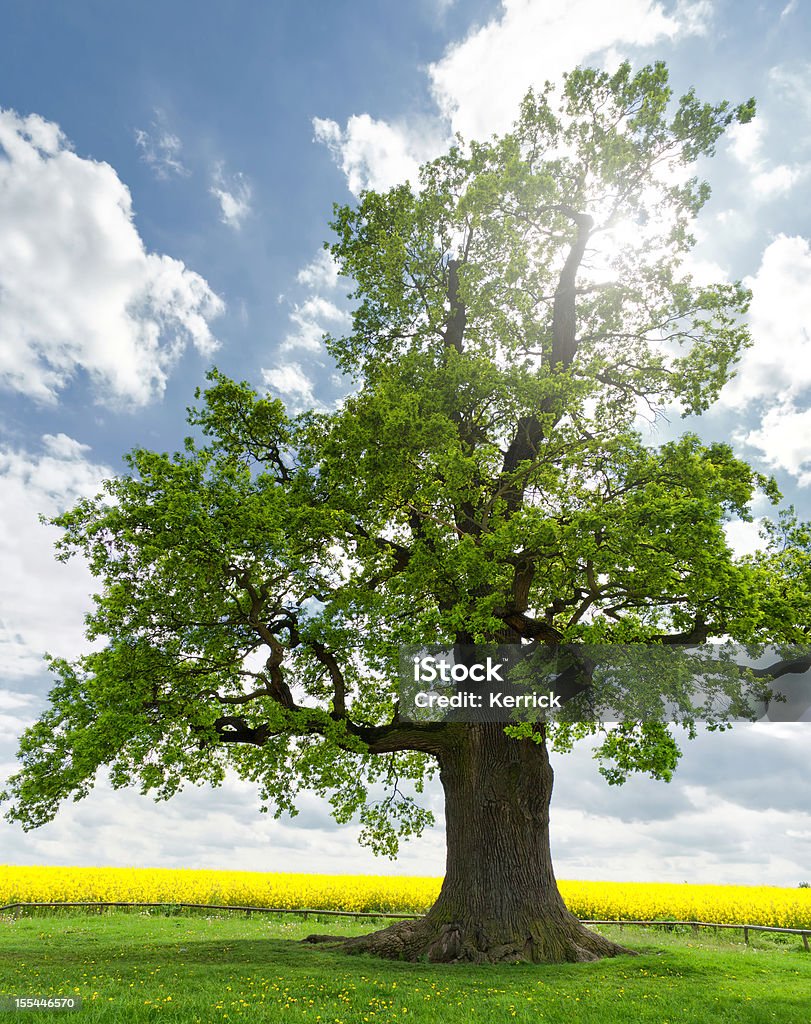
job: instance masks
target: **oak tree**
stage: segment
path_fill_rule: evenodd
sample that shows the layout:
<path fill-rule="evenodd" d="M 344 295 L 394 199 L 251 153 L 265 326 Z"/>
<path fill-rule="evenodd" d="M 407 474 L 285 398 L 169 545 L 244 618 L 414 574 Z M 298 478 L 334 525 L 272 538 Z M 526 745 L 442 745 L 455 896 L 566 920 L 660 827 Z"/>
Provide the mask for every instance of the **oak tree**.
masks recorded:
<path fill-rule="evenodd" d="M 399 649 L 410 644 L 698 643 L 720 635 L 747 642 L 808 637 L 809 534 L 789 518 L 772 525 L 769 544 L 757 555 L 735 558 L 722 529 L 729 517 L 747 517 L 756 490 L 777 491 L 724 443 L 706 443 L 693 433 L 657 445 L 639 424 L 662 409 L 700 414 L 716 399 L 748 337 L 743 317 L 750 295 L 739 283 L 698 284 L 685 270 L 692 225 L 710 192 L 694 171 L 730 124 L 749 120 L 755 107 L 672 97 L 664 64 L 632 71 L 626 63 L 613 74 L 582 68 L 525 99 L 512 132 L 486 142 L 458 144 L 421 170 L 419 185 L 364 192 L 356 204 L 336 207 L 330 252 L 354 287 L 351 331 L 325 343 L 352 386 L 339 408 L 288 415 L 282 403 L 214 371 L 189 418 L 195 433 L 175 455 L 137 449 L 125 457 L 129 471 L 52 521 L 64 530 L 57 557 L 82 553 L 101 583 L 86 630 L 93 649 L 74 662 L 49 657 L 56 680 L 47 711 L 21 738 L 21 770 L 9 784 L 10 817 L 32 828 L 52 819 L 63 799 L 87 795 L 102 765 L 116 788 L 135 784 L 165 800 L 186 782 L 219 784 L 228 770 L 257 783 L 267 808 L 292 812 L 301 787 L 326 796 L 339 823 L 359 815 L 365 841 L 388 853 L 431 819 L 417 801 L 424 777 L 438 770 L 445 795 L 447 870 L 438 900 L 426 916 L 347 943 L 386 956 L 446 961 L 589 960 L 621 950 L 570 915 L 556 887 L 549 847 L 549 806 L 553 777 L 547 749 L 593 732 L 610 782 L 639 769 L 666 780 L 679 757 L 673 735 L 661 720 L 563 725 L 405 721 L 399 714 L 395 684 Z"/>

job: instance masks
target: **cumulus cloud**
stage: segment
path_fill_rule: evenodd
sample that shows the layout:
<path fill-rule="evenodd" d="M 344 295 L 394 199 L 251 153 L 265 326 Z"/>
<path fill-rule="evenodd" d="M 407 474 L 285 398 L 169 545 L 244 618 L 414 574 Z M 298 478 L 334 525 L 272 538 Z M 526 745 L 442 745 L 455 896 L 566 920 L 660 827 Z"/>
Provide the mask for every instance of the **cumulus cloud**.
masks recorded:
<path fill-rule="evenodd" d="M 35 697 L 31 694 L 0 688 L 0 746 L 4 743 L 15 743 L 23 731 L 29 724 L 34 709 Z M 6 628 L 0 620 L 0 644 Z M 4 775 L 0 765 L 0 779 Z"/>
<path fill-rule="evenodd" d="M 135 129 L 134 136 L 141 160 L 149 166 L 156 178 L 164 180 L 174 177 L 188 177 L 191 173 L 181 160 L 182 143 L 179 137 L 168 128 L 165 114 L 159 110 L 155 110 L 155 117 L 149 129 Z"/>
<path fill-rule="evenodd" d="M 609 5 L 596 0 L 551 0 L 542 4 L 529 0 L 502 0 L 499 14 L 483 26 L 473 30 L 463 41 L 450 47 L 443 57 L 429 68 L 432 90 L 442 114 L 467 138 L 481 138 L 507 130 L 515 118 L 521 98 L 530 86 L 539 87 L 601 51 L 651 44 L 705 31 L 710 8 L 706 3 L 678 3 L 669 14 L 651 0 L 619 0 Z"/>
<path fill-rule="evenodd" d="M 340 298 L 334 294 L 339 280 L 338 267 L 328 250 L 322 250 L 297 273 L 297 284 L 303 286 L 304 296 L 301 301 L 288 303 L 290 326 L 279 347 L 279 353 L 297 352 L 301 358 L 309 359 L 310 365 L 306 370 L 299 362 L 281 363 L 262 371 L 262 379 L 265 385 L 284 397 L 291 411 L 296 412 L 311 408 L 326 408 L 315 396 L 315 381 L 320 377 L 323 383 L 323 363 L 319 357 L 324 354 L 324 336 L 330 334 L 339 334 L 351 325 L 351 313 L 339 304 Z M 331 386 L 340 388 L 343 383 L 339 375 L 333 375 L 330 381 Z M 279 302 L 285 301 L 285 296 L 279 296 Z"/>
<path fill-rule="evenodd" d="M 329 300 L 319 295 L 312 295 L 300 305 L 295 305 L 289 316 L 294 328 L 284 339 L 281 346 L 282 351 L 300 349 L 318 352 L 323 348 L 322 337 L 332 327 L 347 326 L 351 320 L 350 315 Z"/>
<path fill-rule="evenodd" d="M 739 557 L 754 553 L 764 547 L 764 541 L 760 534 L 762 519 L 758 518 L 750 522 L 738 519 L 732 520 L 724 525 L 724 530 L 727 542 L 735 555 Z"/>
<path fill-rule="evenodd" d="M 307 376 L 301 366 L 297 362 L 278 365 L 269 369 L 262 369 L 262 380 L 265 385 L 286 399 L 288 406 L 293 413 L 317 406 L 313 390 L 314 384 Z"/>
<path fill-rule="evenodd" d="M 5 679 L 33 676 L 43 671 L 43 652 L 73 658 L 85 648 L 83 615 L 89 608 L 95 581 L 84 563 L 78 557 L 65 564 L 54 560 L 53 545 L 62 531 L 38 521 L 39 514 L 55 515 L 82 497 L 98 494 L 102 480 L 112 475 L 112 470 L 89 460 L 87 446 L 64 434 L 42 435 L 40 451 L 33 452 L 0 446 L 0 652 Z"/>
<path fill-rule="evenodd" d="M 557 780 L 552 805 L 552 843 L 558 877 L 738 884 L 753 884 L 753 868 L 760 884 L 794 885 L 807 875 L 807 844 L 795 833 L 809 828 L 809 790 L 802 764 L 807 744 L 807 724 L 738 725 L 725 734 L 700 731 L 696 740 L 681 742 L 684 756 L 670 785 L 635 775 L 621 788 L 608 788 L 598 774 L 586 742 L 569 754 L 552 756 Z"/>
<path fill-rule="evenodd" d="M 364 114 L 351 116 L 343 128 L 333 120 L 314 118 L 315 139 L 325 144 L 345 174 L 350 191 L 357 195 L 364 188 L 382 190 L 404 181 L 416 182 L 419 165 L 445 149 L 456 131 L 468 139 L 482 139 L 509 129 L 517 114 L 520 101 L 530 87 L 538 87 L 600 53 L 609 67 L 617 64 L 627 49 L 705 32 L 712 11 L 708 2 L 679 2 L 668 14 L 655 0 L 618 0 L 609 6 L 599 0 L 502 0 L 498 14 L 484 25 L 473 29 L 464 40 L 450 46 L 440 60 L 427 67 L 438 116 L 433 119 L 406 120 L 392 124 Z"/>
<path fill-rule="evenodd" d="M 0 111 L 0 290 L 0 384 L 41 401 L 51 402 L 78 371 L 85 371 L 94 382 L 100 401 L 141 406 L 163 391 L 169 370 L 189 343 L 206 356 L 217 346 L 209 324 L 225 307 L 206 281 L 175 258 L 147 251 L 135 227 L 130 193 L 109 164 L 77 156 L 58 126 L 36 115 L 24 117 L 10 110 Z"/>
<path fill-rule="evenodd" d="M 752 185 L 757 196 L 765 199 L 774 198 L 789 192 L 797 182 L 801 180 L 807 173 L 807 168 L 795 165 L 780 164 L 768 170 L 764 170 L 755 174 L 752 180 Z"/>
<path fill-rule="evenodd" d="M 750 425 L 737 432 L 736 441 L 758 451 L 769 467 L 791 473 L 802 486 L 811 483 L 811 413 L 806 404 L 811 385 L 811 247 L 805 238 L 780 234 L 765 248 L 757 272 L 745 280 L 753 295 L 749 313 L 749 323 L 753 344 L 743 355 L 733 379 L 722 392 L 720 406 L 755 415 L 755 426 Z"/>
<path fill-rule="evenodd" d="M 421 134 L 404 125 L 391 125 L 384 121 L 374 119 L 367 114 L 351 116 L 343 130 L 333 119 L 313 118 L 314 138 L 328 147 L 335 161 L 346 176 L 348 188 L 355 196 L 365 189 L 382 191 L 404 182 L 416 183 L 420 164 L 435 154 L 440 147 L 440 139 L 445 137 Z"/>
<path fill-rule="evenodd" d="M 398 862 L 377 857 L 357 844 L 361 826 L 355 823 L 336 827 L 326 802 L 310 793 L 302 793 L 299 798 L 300 814 L 292 819 L 286 816 L 279 820 L 260 813 L 257 787 L 230 774 L 221 788 L 189 787 L 161 805 L 133 790 L 113 791 L 103 777 L 86 800 L 65 804 L 54 821 L 23 836 L 18 828 L 0 821 L 0 837 L 4 863 L 90 866 L 157 867 L 270 871 L 291 871 L 291 865 L 305 865 L 308 872 L 335 873 L 348 869 L 355 873 L 384 874 L 440 875 L 444 868 L 444 840 L 441 830 L 432 829 L 420 840 L 404 844 Z M 17 769 L 12 763 L 0 764 L 0 777 Z"/>
<path fill-rule="evenodd" d="M 223 223 L 237 231 L 251 211 L 252 189 L 244 174 L 238 172 L 228 177 L 225 173 L 221 163 L 215 168 L 212 184 L 209 191 L 218 201 L 220 208 L 220 218 Z"/>
<path fill-rule="evenodd" d="M 806 238 L 779 234 L 764 250 L 758 270 L 744 282 L 753 291 L 749 319 L 753 344 L 744 354 L 738 366 L 736 376 L 727 386 L 722 394 L 722 404 L 743 410 L 756 401 L 769 400 L 783 403 L 792 401 L 811 386 L 811 335 L 808 328 L 811 323 L 811 248 Z"/>
<path fill-rule="evenodd" d="M 746 434 L 743 439 L 746 444 L 758 450 L 771 468 L 784 470 L 796 477 L 800 486 L 808 486 L 811 482 L 811 408 L 799 408 L 792 402 L 786 402 L 768 409 L 763 416 L 759 428 Z"/>
<path fill-rule="evenodd" d="M 765 152 L 765 142 L 768 132 L 768 123 L 764 118 L 760 117 L 745 124 L 736 124 L 729 129 L 731 155 L 747 170 L 749 177 L 750 195 L 759 200 L 767 200 L 777 198 L 791 190 L 795 184 L 808 173 L 808 166 L 798 164 L 791 165 L 782 163 L 771 166 Z"/>
<path fill-rule="evenodd" d="M 766 119 L 760 115 L 745 124 L 735 123 L 728 128 L 727 135 L 730 152 L 739 163 L 747 165 L 756 160 L 760 161 L 767 127 Z"/>
<path fill-rule="evenodd" d="M 312 261 L 303 267 L 297 274 L 297 282 L 314 290 L 321 288 L 332 290 L 337 287 L 339 277 L 338 266 L 331 254 L 328 250 L 321 250 Z"/>
<path fill-rule="evenodd" d="M 776 89 L 779 95 L 792 106 L 795 111 L 799 109 L 806 113 L 811 112 L 811 61 L 800 64 L 785 64 L 776 66 L 769 71 L 769 81 Z"/>
<path fill-rule="evenodd" d="M 684 759 L 670 785 L 637 776 L 621 787 L 610 787 L 598 776 L 588 743 L 579 744 L 571 754 L 553 756 L 556 779 L 551 812 L 552 845 L 557 877 L 569 878 L 752 884 L 754 869 L 759 883 L 792 886 L 808 876 L 809 786 L 805 765 L 808 727 L 801 725 L 740 726 L 725 734 L 699 734 L 697 741 L 685 743 Z M 339 826 L 333 822 L 323 801 L 311 794 L 301 794 L 299 817 L 277 821 L 259 813 L 256 788 L 229 775 L 222 789 L 190 787 L 166 804 L 157 804 L 133 791 L 112 791 L 103 779 L 86 801 L 66 804 L 54 822 L 24 837 L 18 828 L 0 822 L 0 840 L 8 863 L 191 867 L 283 871 L 301 862 L 311 871 L 429 875 L 440 876 L 444 869 L 444 822 L 439 781 L 429 782 L 421 800 L 433 809 L 438 823 L 419 840 L 404 844 L 397 862 L 380 859 L 356 845 L 359 829 L 355 823 Z M 4 756 L 0 774 L 14 770 L 9 758 Z"/>

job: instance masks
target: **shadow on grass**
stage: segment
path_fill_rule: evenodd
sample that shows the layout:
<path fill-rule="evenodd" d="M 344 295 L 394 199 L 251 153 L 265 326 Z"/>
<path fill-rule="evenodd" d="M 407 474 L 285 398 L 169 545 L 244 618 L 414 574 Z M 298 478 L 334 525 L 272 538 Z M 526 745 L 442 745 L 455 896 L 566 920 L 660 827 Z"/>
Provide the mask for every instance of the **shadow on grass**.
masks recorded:
<path fill-rule="evenodd" d="M 181 964 L 188 969 L 204 966 L 207 973 L 227 973 L 239 966 L 308 974 L 334 971 L 342 974 L 364 976 L 385 971 L 386 975 L 424 976 L 427 970 L 446 981 L 477 981 L 484 984 L 520 977 L 552 983 L 557 980 L 605 981 L 617 977 L 646 977 L 653 970 L 658 975 L 704 978 L 717 972 L 717 964 L 711 956 L 693 956 L 691 950 L 662 948 L 654 942 L 626 942 L 639 956 L 608 958 L 591 963 L 491 965 L 447 964 L 385 960 L 365 954 L 350 953 L 332 944 L 309 944 L 297 939 L 268 937 L 252 938 L 198 939 L 183 935 L 164 935 L 138 943 L 126 942 L 118 943 L 111 937 L 105 941 L 77 929 L 74 937 L 69 929 L 56 935 L 52 950 L 46 942 L 37 954 L 43 969 L 52 964 L 65 968 L 85 966 L 90 955 L 98 968 L 126 963 L 136 969 Z M 0 963 L 5 958 L 0 949 Z"/>
<path fill-rule="evenodd" d="M 434 1024 L 472 1024 L 477 1020 L 515 1020 L 517 1024 L 662 1024 L 663 1020 L 681 1024 L 799 1024 L 810 1019 L 806 1009 L 811 985 L 811 958 L 801 952 L 746 949 L 732 944 L 685 941 L 685 937 L 622 930 L 622 939 L 640 955 L 608 959 L 586 964 L 478 966 L 386 961 L 332 947 L 303 944 L 298 937 L 274 935 L 272 922 L 133 918 L 18 922 L 0 935 L 0 991 L 33 991 L 31 985 L 69 986 L 87 1000 L 83 1018 L 90 1024 L 151 1024 L 158 1005 L 165 1024 L 247 1019 L 265 1024 L 313 1024 L 320 1014 L 322 1021 Z M 109 1007 L 92 1002 L 94 988 L 100 1002 L 109 1000 Z"/>

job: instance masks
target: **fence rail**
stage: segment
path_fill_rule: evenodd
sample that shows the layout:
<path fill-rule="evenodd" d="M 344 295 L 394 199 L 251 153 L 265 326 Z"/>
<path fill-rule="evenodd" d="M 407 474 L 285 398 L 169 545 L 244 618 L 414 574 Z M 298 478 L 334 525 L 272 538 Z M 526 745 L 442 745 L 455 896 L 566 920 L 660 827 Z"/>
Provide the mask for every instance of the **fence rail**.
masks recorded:
<path fill-rule="evenodd" d="M 800 935 L 803 941 L 804 949 L 809 952 L 809 938 L 811 934 L 811 930 L 807 929 L 748 924 L 671 920 L 621 920 L 599 919 L 581 919 L 581 923 L 585 924 L 608 925 L 616 925 L 622 927 L 626 924 L 647 927 L 691 926 L 695 932 L 700 928 L 729 929 L 743 930 L 744 942 L 749 945 L 749 931 L 757 931 Z"/>
<path fill-rule="evenodd" d="M 78 907 L 85 908 L 125 907 L 130 908 L 140 907 L 201 909 L 231 911 L 241 911 L 247 913 L 295 914 L 307 918 L 310 914 L 318 915 L 346 917 L 400 919 L 417 919 L 423 915 L 416 914 L 399 914 L 384 912 L 362 912 L 327 910 L 312 908 L 284 908 L 232 905 L 201 904 L 184 902 L 127 902 L 121 901 L 89 902 L 21 902 L 0 906 L 0 913 L 16 909 Z"/>
<path fill-rule="evenodd" d="M 312 908 L 281 908 L 235 905 L 219 905 L 178 902 L 165 903 L 157 902 L 116 902 L 19 902 L 0 906 L 0 913 L 20 909 L 78 907 L 88 909 L 99 909 L 111 907 L 135 908 L 140 907 L 163 908 L 176 908 L 243 912 L 249 915 L 253 913 L 293 914 L 306 918 L 310 915 L 344 917 L 406 920 L 418 918 L 423 915 L 406 913 L 341 911 Z M 674 920 L 581 919 L 582 924 L 599 925 L 657 927 L 689 926 L 696 932 L 701 928 L 742 930 L 745 944 L 749 945 L 749 933 L 753 931 L 801 935 L 805 951 L 810 951 L 809 944 L 811 929 L 732 923 Z"/>

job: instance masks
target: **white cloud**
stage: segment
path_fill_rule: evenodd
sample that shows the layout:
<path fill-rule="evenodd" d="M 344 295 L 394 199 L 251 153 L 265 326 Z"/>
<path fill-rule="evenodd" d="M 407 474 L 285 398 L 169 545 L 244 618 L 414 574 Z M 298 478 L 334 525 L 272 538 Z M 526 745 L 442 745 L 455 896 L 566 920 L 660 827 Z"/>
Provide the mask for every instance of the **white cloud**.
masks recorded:
<path fill-rule="evenodd" d="M 791 190 L 793 186 L 807 174 L 808 168 L 801 166 L 791 166 L 784 164 L 780 164 L 767 171 L 761 171 L 753 176 L 752 185 L 756 195 L 760 198 L 766 199 L 775 198 L 785 194 Z"/>
<path fill-rule="evenodd" d="M 741 724 L 724 734 L 701 731 L 692 743 L 676 732 L 684 756 L 669 786 L 637 774 L 622 787 L 608 789 L 589 762 L 589 745 L 580 745 L 569 755 L 553 755 L 556 783 L 552 806 L 552 841 L 557 877 L 570 878 L 748 884 L 794 885 L 806 876 L 807 846 L 791 833 L 811 826 L 805 782 L 800 788 L 780 786 L 779 779 L 803 777 L 801 767 L 809 736 L 806 723 L 766 723 L 755 725 Z M 757 766 L 770 765 L 766 775 Z"/>
<path fill-rule="evenodd" d="M 762 116 L 744 124 L 735 124 L 729 129 L 730 149 L 731 154 L 748 172 L 750 190 L 749 194 L 759 200 L 769 200 L 785 194 L 808 173 L 808 166 L 799 164 L 791 165 L 781 163 L 771 167 L 765 154 L 768 123 Z"/>
<path fill-rule="evenodd" d="M 54 402 L 58 393 L 80 369 L 89 373 L 103 401 L 142 405 L 163 391 L 169 369 L 189 343 L 207 356 L 217 345 L 208 325 L 225 307 L 203 278 L 169 256 L 147 252 L 134 224 L 130 192 L 110 165 L 75 155 L 58 127 L 36 115 L 22 117 L 9 110 L 0 111 L 0 287 L 0 383 L 38 400 Z"/>
<path fill-rule="evenodd" d="M 551 813 L 552 848 L 557 877 L 564 879 L 600 879 L 735 884 L 795 885 L 808 876 L 807 841 L 811 825 L 804 765 L 808 740 L 807 725 L 740 726 L 724 734 L 700 734 L 697 741 L 685 743 L 681 765 L 670 785 L 637 776 L 621 788 L 610 787 L 598 776 L 588 743 L 579 744 L 571 754 L 553 756 L 556 780 Z M 422 800 L 436 813 L 437 824 L 419 840 L 404 844 L 397 862 L 376 857 L 356 845 L 359 829 L 354 823 L 336 827 L 319 797 L 302 793 L 298 818 L 275 820 L 259 813 L 255 787 L 229 775 L 221 789 L 190 787 L 167 803 L 159 805 L 131 790 L 113 792 L 103 778 L 86 800 L 66 804 L 53 823 L 24 836 L 17 827 L 0 823 L 5 863 L 188 867 L 283 871 L 295 863 L 306 864 L 309 871 L 442 876 L 445 861 L 441 788 L 438 781 L 429 782 Z M 14 768 L 0 762 L 0 776 Z M 797 781 L 796 787 L 782 784 L 787 777 Z"/>
<path fill-rule="evenodd" d="M 354 873 L 398 875 L 442 875 L 445 858 L 443 832 L 430 829 L 422 839 L 404 844 L 397 862 L 379 858 L 357 844 L 361 828 L 356 822 L 338 828 L 332 821 L 327 803 L 311 793 L 302 793 L 298 801 L 300 815 L 277 820 L 260 813 L 257 787 L 229 773 L 221 789 L 191 786 L 161 805 L 133 790 L 113 791 L 103 777 L 86 800 L 65 804 L 54 821 L 24 836 L 17 827 L 0 821 L 0 836 L 4 863 L 89 866 L 154 867 L 271 871 L 290 871 L 293 864 L 307 865 L 302 870 L 327 874 L 350 870 Z M 0 763 L 0 777 L 15 770 L 17 766 Z"/>
<path fill-rule="evenodd" d="M 749 432 L 743 439 L 746 444 L 760 451 L 770 467 L 784 470 L 796 477 L 800 486 L 808 486 L 811 482 L 811 408 L 798 409 L 793 402 L 786 402 L 771 408 L 763 415 L 759 429 Z"/>
<path fill-rule="evenodd" d="M 174 177 L 188 177 L 191 173 L 181 160 L 182 144 L 180 138 L 168 128 L 165 114 L 159 110 L 154 110 L 155 117 L 149 129 L 135 129 L 134 133 L 136 145 L 139 150 L 142 161 L 148 165 L 158 179 L 164 180 Z"/>
<path fill-rule="evenodd" d="M 706 3 L 679 3 L 669 15 L 660 4 L 645 0 L 618 0 L 608 5 L 599 0 L 548 0 L 542 4 L 531 0 L 503 0 L 498 16 L 470 33 L 465 40 L 453 46 L 429 70 L 434 96 L 443 115 L 467 138 L 481 138 L 507 130 L 516 117 L 520 101 L 530 86 L 539 87 L 547 80 L 555 81 L 561 74 L 601 51 L 650 44 L 704 31 L 711 7 Z"/>
<path fill-rule="evenodd" d="M 289 316 L 295 329 L 286 336 L 281 345 L 281 351 L 300 349 L 318 352 L 323 349 L 322 338 L 331 326 L 346 326 L 351 320 L 349 314 L 327 299 L 317 295 L 313 295 L 300 305 L 295 305 Z"/>
<path fill-rule="evenodd" d="M 714 16 L 714 0 L 677 0 L 674 10 L 674 17 L 679 27 L 676 38 L 693 35 L 704 36 L 708 35 L 713 28 Z"/>
<path fill-rule="evenodd" d="M 722 392 L 720 406 L 754 413 L 756 426 L 749 425 L 737 433 L 735 440 L 758 451 L 769 467 L 791 473 L 802 486 L 811 483 L 811 409 L 807 409 L 807 396 L 811 386 L 811 247 L 805 238 L 780 234 L 765 248 L 757 273 L 744 281 L 753 293 L 748 320 L 754 344 L 743 354 L 734 377 Z"/>
<path fill-rule="evenodd" d="M 298 352 L 320 354 L 324 352 L 323 335 L 330 333 L 338 334 L 351 324 L 351 314 L 334 301 L 319 292 L 334 293 L 339 281 L 338 266 L 328 250 L 322 250 L 298 272 L 296 279 L 309 293 L 300 303 L 290 303 L 289 317 L 292 327 L 283 339 L 279 348 L 280 353 Z M 299 363 L 293 362 L 263 370 L 263 381 L 285 397 L 292 411 L 324 407 L 314 396 L 314 384 Z M 341 377 L 333 377 L 331 383 L 335 386 L 341 385 Z M 284 296 L 279 296 L 279 302 L 285 301 Z"/>
<path fill-rule="evenodd" d="M 0 688 L 0 707 L 3 711 L 16 710 L 24 708 L 29 709 L 35 699 L 31 694 L 4 689 Z"/>
<path fill-rule="evenodd" d="M 304 318 L 296 306 L 290 314 L 290 319 L 293 325 L 293 330 L 283 340 L 279 349 L 283 352 L 301 350 L 313 352 L 319 352 L 323 349 L 322 340 L 324 332 L 322 325 Z"/>
<path fill-rule="evenodd" d="M 598 53 L 615 66 L 630 48 L 705 32 L 712 8 L 708 2 L 678 2 L 669 15 L 655 0 L 618 0 L 610 5 L 598 0 L 502 0 L 499 14 L 483 26 L 474 28 L 463 41 L 450 46 L 441 59 L 427 68 L 439 117 L 391 124 L 365 114 L 351 116 L 343 129 L 333 120 L 314 118 L 315 139 L 327 145 L 346 176 L 350 191 L 357 195 L 364 188 L 382 190 L 404 181 L 416 182 L 419 165 L 444 150 L 456 131 L 468 139 L 482 139 L 508 130 L 517 116 L 520 101 L 530 87 L 539 87 Z"/>
<path fill-rule="evenodd" d="M 313 289 L 324 288 L 328 290 L 332 290 L 337 287 L 339 277 L 338 266 L 331 254 L 328 250 L 321 250 L 314 259 L 299 271 L 296 278 L 299 283 Z"/>
<path fill-rule="evenodd" d="M 759 115 L 747 123 L 736 123 L 730 126 L 727 132 L 730 152 L 737 161 L 745 166 L 750 164 L 753 160 L 760 161 L 767 128 L 767 123 L 764 117 Z"/>
<path fill-rule="evenodd" d="M 706 228 L 703 235 L 700 230 L 694 231 L 700 242 L 707 237 L 711 237 L 711 233 L 708 229 L 712 222 L 715 237 L 720 236 L 727 244 L 742 245 L 749 241 L 757 231 L 757 222 L 749 213 L 739 208 L 728 208 L 709 215 L 705 220 Z"/>
<path fill-rule="evenodd" d="M 757 273 L 744 281 L 753 293 L 749 316 L 753 345 L 744 354 L 738 366 L 736 376 L 722 392 L 721 401 L 725 406 L 743 409 L 753 402 L 769 399 L 783 403 L 794 398 L 811 386 L 811 336 L 808 331 L 811 320 L 811 249 L 807 240 L 801 237 L 780 234 L 765 248 Z"/>
<path fill-rule="evenodd" d="M 704 286 L 726 282 L 730 279 L 728 270 L 716 261 L 701 258 L 695 255 L 694 251 L 690 251 L 681 263 L 681 270 L 685 275 L 689 275 L 695 285 Z"/>
<path fill-rule="evenodd" d="M 348 313 L 329 300 L 317 295 L 313 295 L 304 302 L 299 309 L 302 316 L 315 320 L 322 320 L 345 323 L 350 319 Z"/>
<path fill-rule="evenodd" d="M 811 109 L 811 62 L 798 65 L 779 65 L 769 70 L 769 80 L 775 87 L 781 97 L 791 105 L 795 112 L 800 108 L 804 108 L 804 112 L 808 113 Z"/>
<path fill-rule="evenodd" d="M 143 161 L 148 164 L 157 178 L 164 180 L 174 177 L 189 177 L 191 172 L 181 159 L 182 145 L 180 138 L 169 129 L 164 111 L 156 110 L 151 130 L 135 129 L 135 140 Z M 251 211 L 252 189 L 244 174 L 238 172 L 231 175 L 226 175 L 223 161 L 218 161 L 213 167 L 209 192 L 219 203 L 221 222 L 238 231 Z"/>
<path fill-rule="evenodd" d="M 357 196 L 364 188 L 382 191 L 402 182 L 417 183 L 420 164 L 436 153 L 445 139 L 434 131 L 417 131 L 414 127 L 403 125 L 391 125 L 384 121 L 374 119 L 367 114 L 351 115 L 344 130 L 333 120 L 313 118 L 314 138 L 327 146 L 346 177 L 349 190 Z"/>
<path fill-rule="evenodd" d="M 0 743 L 15 743 L 23 731 L 30 723 L 36 698 L 29 694 L 0 688 Z M 5 629 L 0 621 L 0 643 L 2 645 Z M 0 778 L 2 778 L 2 765 L 0 765 Z"/>
<path fill-rule="evenodd" d="M 306 375 L 298 363 L 289 363 L 262 370 L 262 379 L 264 384 L 287 399 L 287 403 L 292 412 L 296 412 L 312 408 L 318 404 L 315 399 L 313 391 L 313 383 Z"/>
<path fill-rule="evenodd" d="M 733 520 L 724 524 L 724 530 L 727 542 L 737 557 L 754 553 L 764 547 L 764 541 L 760 536 L 761 518 L 749 522 L 738 519 Z"/>
<path fill-rule="evenodd" d="M 42 436 L 42 450 L 35 454 L 6 447 L 0 448 L 0 652 L 5 679 L 35 675 L 43 672 L 42 654 L 46 652 L 73 658 L 88 646 L 84 640 L 84 613 L 91 608 L 90 596 L 96 585 L 84 562 L 77 557 L 64 564 L 55 560 L 53 546 L 62 531 L 38 521 L 38 514 L 55 515 L 82 497 L 98 493 L 102 479 L 113 475 L 110 469 L 87 460 L 87 446 L 63 434 Z"/>
<path fill-rule="evenodd" d="M 238 172 L 227 179 L 221 163 L 215 168 L 212 184 L 209 191 L 218 201 L 220 208 L 220 218 L 223 223 L 236 230 L 241 227 L 245 219 L 251 212 L 252 189 L 244 174 Z"/>

